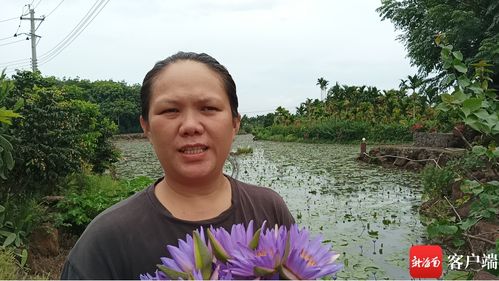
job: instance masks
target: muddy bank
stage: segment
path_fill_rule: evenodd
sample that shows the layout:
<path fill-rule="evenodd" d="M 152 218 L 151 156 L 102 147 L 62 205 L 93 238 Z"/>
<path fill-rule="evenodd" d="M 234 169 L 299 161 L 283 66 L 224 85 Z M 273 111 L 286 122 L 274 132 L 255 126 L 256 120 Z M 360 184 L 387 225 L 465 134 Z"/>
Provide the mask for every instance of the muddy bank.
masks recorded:
<path fill-rule="evenodd" d="M 415 171 L 421 171 L 426 165 L 439 166 L 445 166 L 449 160 L 458 158 L 463 156 L 465 152 L 465 148 L 449 148 L 427 147 L 408 146 L 390 145 L 385 145 L 371 148 L 368 153 L 362 154 L 357 158 L 360 160 L 369 163 L 382 165 L 384 167 L 393 167 Z"/>

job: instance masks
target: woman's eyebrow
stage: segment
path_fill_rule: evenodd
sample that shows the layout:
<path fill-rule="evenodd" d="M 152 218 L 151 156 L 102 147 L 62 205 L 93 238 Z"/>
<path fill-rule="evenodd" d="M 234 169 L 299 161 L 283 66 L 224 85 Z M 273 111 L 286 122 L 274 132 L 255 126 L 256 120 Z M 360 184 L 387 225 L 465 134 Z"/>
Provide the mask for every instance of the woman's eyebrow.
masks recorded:
<path fill-rule="evenodd" d="M 178 104 L 179 102 L 177 100 L 169 98 L 162 98 L 157 101 L 155 102 L 159 103 L 164 104 L 166 103 L 171 104 Z"/>
<path fill-rule="evenodd" d="M 197 100 L 198 103 L 216 102 L 221 102 L 222 100 L 220 98 L 216 97 L 202 97 Z"/>

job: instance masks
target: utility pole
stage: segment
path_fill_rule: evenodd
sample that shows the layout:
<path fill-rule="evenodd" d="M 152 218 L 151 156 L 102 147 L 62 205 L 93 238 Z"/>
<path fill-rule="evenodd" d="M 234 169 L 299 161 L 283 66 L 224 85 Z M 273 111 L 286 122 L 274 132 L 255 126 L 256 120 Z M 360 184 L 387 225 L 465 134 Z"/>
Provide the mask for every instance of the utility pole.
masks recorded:
<path fill-rule="evenodd" d="M 24 20 L 30 20 L 31 24 L 31 31 L 29 35 L 30 35 L 32 54 L 32 60 L 31 58 L 32 66 L 32 70 L 33 72 L 37 71 L 37 64 L 36 45 L 36 37 L 41 37 L 35 34 L 35 20 L 42 21 L 46 18 L 35 18 L 34 16 L 35 12 L 34 9 L 31 9 L 29 4 L 28 6 L 30 14 L 30 17 L 28 18 L 22 17 L 19 19 Z"/>

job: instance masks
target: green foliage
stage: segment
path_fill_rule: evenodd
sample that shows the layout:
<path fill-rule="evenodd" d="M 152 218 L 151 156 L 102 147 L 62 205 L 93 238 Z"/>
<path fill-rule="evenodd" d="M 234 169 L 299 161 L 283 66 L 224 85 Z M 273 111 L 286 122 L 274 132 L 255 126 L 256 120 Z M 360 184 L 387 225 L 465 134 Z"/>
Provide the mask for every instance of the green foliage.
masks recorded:
<path fill-rule="evenodd" d="M 14 254 L 11 250 L 7 249 L 0 249 L 0 280 L 15 280 L 24 279 L 22 278 L 23 276 L 22 271 L 16 259 Z"/>
<path fill-rule="evenodd" d="M 10 136 L 4 132 L 8 130 L 8 125 L 12 125 L 12 119 L 21 117 L 21 114 L 16 113 L 12 110 L 9 110 L 4 107 L 0 107 L 0 178 L 5 180 L 9 172 L 14 166 L 14 162 L 13 158 L 12 153 L 14 149 L 10 141 Z M 4 101 L 9 94 L 13 87 L 13 84 L 7 80 L 4 71 L 0 75 L 0 105 Z"/>
<path fill-rule="evenodd" d="M 496 92 L 489 88 L 489 82 L 493 82 L 489 74 L 493 72 L 487 68 L 491 66 L 484 61 L 471 65 L 474 70 L 471 76 L 468 75 L 468 66 L 464 64 L 462 54 L 458 51 L 453 51 L 453 46 L 441 44 L 442 48 L 441 58 L 444 63 L 444 69 L 451 70 L 447 77 L 449 85 L 454 87 L 452 94 L 445 94 L 441 95 L 442 101 L 437 108 L 442 111 L 454 111 L 466 125 L 486 135 L 499 135 L 499 100 L 496 99 Z"/>
<path fill-rule="evenodd" d="M 441 102 L 437 107 L 440 111 L 450 115 L 487 137 L 486 146 L 476 144 L 470 148 L 470 152 L 460 160 L 452 162 L 445 168 L 441 170 L 434 169 L 424 174 L 425 192 L 433 197 L 443 197 L 449 195 L 450 187 L 448 180 L 454 178 L 462 183 L 459 188 L 466 194 L 453 204 L 458 204 L 471 203 L 469 215 L 456 221 L 456 217 L 447 216 L 431 223 L 428 227 L 429 238 L 451 239 L 455 247 L 460 247 L 466 244 L 463 238 L 479 220 L 487 220 L 497 224 L 499 213 L 499 182 L 494 180 L 490 181 L 467 180 L 466 178 L 473 178 L 473 171 L 480 171 L 490 172 L 497 177 L 499 151 L 496 147 L 495 140 L 499 135 L 499 101 L 496 96 L 496 92 L 488 87 L 492 81 L 490 65 L 483 61 L 473 64 L 465 63 L 462 52 L 453 50 L 453 46 L 444 43 L 446 37 L 438 35 L 436 42 L 441 48 L 441 57 L 443 68 L 447 73 L 444 79 L 444 85 L 453 89 L 452 94 L 441 94 Z M 455 208 L 449 200 L 450 208 Z"/>
<path fill-rule="evenodd" d="M 9 194 L 3 194 L 0 197 L 0 250 L 10 249 L 20 260 L 20 265 L 23 266 L 26 264 L 28 253 L 26 249 L 27 247 L 28 237 L 32 230 L 44 220 L 45 209 L 40 206 L 33 197 L 25 196 L 13 196 Z"/>
<path fill-rule="evenodd" d="M 8 104 L 22 104 L 18 110 L 24 117 L 15 120 L 9 128 L 9 133 L 12 137 L 12 145 L 17 148 L 12 152 L 14 160 L 17 164 L 11 172 L 11 177 L 5 181 L 0 189 L 13 188 L 21 192 L 30 191 L 49 193 L 56 191 L 60 182 L 65 176 L 81 170 L 84 165 L 91 164 L 93 171 L 102 172 L 109 168 L 111 164 L 117 160 L 117 151 L 113 148 L 110 138 L 116 131 L 116 126 L 101 114 L 98 106 L 87 101 L 68 98 L 69 94 L 62 91 L 57 84 L 61 81 L 41 77 L 38 73 L 18 73 L 13 81 L 15 87 L 11 94 L 3 103 Z M 17 92 L 18 96 L 13 96 Z M 52 85 L 47 87 L 43 85 Z"/>
<path fill-rule="evenodd" d="M 141 132 L 139 121 L 140 111 L 140 84 L 128 85 L 124 82 L 104 81 L 98 81 L 92 82 L 85 80 L 74 79 L 65 81 L 65 89 L 72 91 L 77 91 L 77 93 L 72 94 L 72 98 L 88 101 L 99 105 L 101 113 L 116 124 L 120 133 L 134 133 Z"/>
<path fill-rule="evenodd" d="M 146 177 L 141 177 L 131 180 L 117 181 L 106 175 L 94 175 L 83 173 L 85 174 L 76 174 L 69 177 L 64 195 L 64 199 L 58 203 L 57 208 L 60 215 L 58 221 L 63 225 L 69 226 L 71 230 L 77 233 L 81 233 L 91 220 L 100 213 L 111 206 L 127 198 L 138 191 L 142 190 L 154 181 Z"/>
<path fill-rule="evenodd" d="M 444 197 L 442 196 L 449 196 L 451 193 L 451 185 L 454 181 L 456 175 L 451 167 L 447 166 L 441 169 L 433 166 L 427 166 L 421 173 L 423 189 L 423 196 L 428 199 L 439 199 Z"/>
<path fill-rule="evenodd" d="M 476 181 L 468 180 L 464 182 L 462 188 L 463 192 L 470 194 L 477 199 L 472 203 L 469 216 L 470 220 L 477 222 L 478 220 L 483 219 L 491 221 L 498 221 L 499 211 L 499 181 L 493 181 L 485 183 L 480 183 Z"/>
<path fill-rule="evenodd" d="M 360 121 L 350 121 L 342 120 L 329 119 L 319 122 L 309 122 L 296 125 L 275 125 L 265 128 L 261 128 L 253 133 L 259 139 L 279 141 L 321 141 L 343 143 L 355 142 L 360 141 L 363 137 L 373 142 L 383 142 L 388 141 L 407 142 L 412 141 L 412 133 L 408 126 L 397 124 L 381 124 L 373 125 L 369 123 Z"/>
<path fill-rule="evenodd" d="M 294 115 L 282 107 L 278 107 L 273 114 L 242 119 L 244 127 L 258 138 L 279 141 L 293 141 L 297 140 L 312 141 L 325 140 L 323 141 L 350 142 L 365 137 L 372 141 L 387 142 L 405 142 L 412 141 L 412 132 L 410 128 L 417 123 L 420 131 L 435 131 L 443 129 L 451 129 L 436 120 L 436 112 L 431 106 L 435 100 L 436 94 L 426 95 L 419 88 L 422 83 L 420 78 L 415 75 L 409 77 L 410 84 L 406 87 L 412 91 L 412 96 L 407 95 L 406 89 L 385 91 L 380 91 L 376 87 L 339 85 L 338 82 L 328 90 L 326 99 L 322 101 L 317 99 L 308 99 L 297 107 Z"/>
<path fill-rule="evenodd" d="M 437 80 L 441 80 L 444 69 L 444 63 L 440 61 L 440 49 L 433 43 L 433 38 L 440 33 L 445 33 L 449 43 L 462 52 L 462 56 L 476 62 L 485 59 L 499 66 L 499 9 L 499 3 L 494 0 L 458 1 L 447 0 L 441 1 L 413 0 L 384 0 L 378 10 L 383 20 L 389 19 L 402 34 L 398 37 L 405 45 L 412 64 L 418 66 L 421 73 L 425 75 L 437 72 Z M 499 78 L 499 73 L 497 67 L 493 70 L 495 79 Z M 456 65 L 456 70 L 464 71 L 463 65 Z"/>

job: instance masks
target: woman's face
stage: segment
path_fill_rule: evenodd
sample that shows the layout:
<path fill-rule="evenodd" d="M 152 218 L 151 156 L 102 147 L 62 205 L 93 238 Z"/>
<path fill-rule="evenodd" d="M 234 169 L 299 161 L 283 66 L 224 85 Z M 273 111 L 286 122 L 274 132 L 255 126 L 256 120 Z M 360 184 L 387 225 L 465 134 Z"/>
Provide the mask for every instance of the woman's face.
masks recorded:
<path fill-rule="evenodd" d="M 219 177 L 222 173 L 224 163 L 231 149 L 231 145 L 240 125 L 240 118 L 233 118 L 228 97 L 218 74 L 203 64 L 195 61 L 184 60 L 176 62 L 168 66 L 159 73 L 151 88 L 150 108 L 147 122 L 141 118 L 141 126 L 149 139 L 165 172 L 167 178 L 179 181 L 201 182 Z"/>

